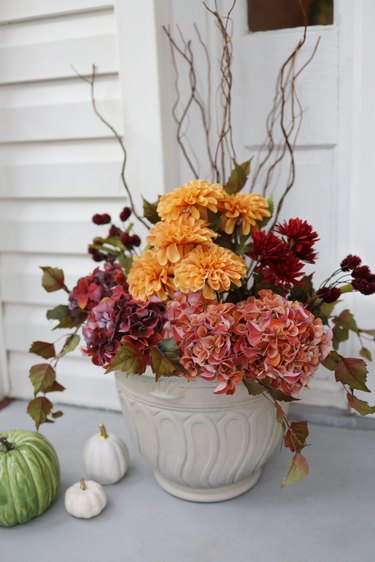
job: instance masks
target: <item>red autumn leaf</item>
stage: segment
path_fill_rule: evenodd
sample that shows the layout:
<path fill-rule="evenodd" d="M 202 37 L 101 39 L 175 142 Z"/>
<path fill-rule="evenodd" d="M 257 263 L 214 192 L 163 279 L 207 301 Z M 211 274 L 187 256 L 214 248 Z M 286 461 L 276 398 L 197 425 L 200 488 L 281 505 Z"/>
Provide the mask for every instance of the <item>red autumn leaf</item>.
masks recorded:
<path fill-rule="evenodd" d="M 54 368 L 48 363 L 41 363 L 43 364 L 38 364 L 31 367 L 29 376 L 32 383 L 34 387 L 34 397 L 40 392 L 44 393 L 49 391 L 49 389 L 53 384 L 55 382 L 56 376 Z"/>
<path fill-rule="evenodd" d="M 350 388 L 370 392 L 370 391 L 366 385 L 367 376 L 368 370 L 367 372 L 366 364 L 362 359 L 354 358 L 345 358 L 343 357 L 337 365 L 335 371 L 335 375 L 336 381 L 341 382 L 349 386 Z"/>
<path fill-rule="evenodd" d="M 139 350 L 135 346 L 128 344 L 122 344 L 118 351 L 112 360 L 110 366 L 107 368 L 106 373 L 114 371 L 122 371 L 129 374 L 143 374 L 146 368 L 147 364 L 147 360 L 145 356 L 141 354 Z"/>
<path fill-rule="evenodd" d="M 67 291 L 64 281 L 64 273 L 62 269 L 58 268 L 54 268 L 47 266 L 41 267 L 43 272 L 42 281 L 42 285 L 44 289 L 48 292 L 53 292 L 58 290 L 63 289 Z"/>
<path fill-rule="evenodd" d="M 46 342 L 40 341 L 36 341 L 34 342 L 33 342 L 29 350 L 30 353 L 33 353 L 44 358 L 44 359 L 48 359 L 52 357 L 55 357 L 56 353 L 55 349 L 54 344 Z"/>
<path fill-rule="evenodd" d="M 357 397 L 348 393 L 347 395 L 347 399 L 350 406 L 352 408 L 357 411 L 360 415 L 364 416 L 375 413 L 375 406 L 370 406 L 366 401 L 358 399 Z"/>
<path fill-rule="evenodd" d="M 306 446 L 306 440 L 309 434 L 307 423 L 307 421 L 299 421 L 297 422 L 291 422 L 288 430 L 285 436 L 284 441 L 285 446 L 289 448 L 293 452 L 300 453 L 302 449 Z"/>
<path fill-rule="evenodd" d="M 31 416 L 35 423 L 37 430 L 41 424 L 47 422 L 51 422 L 51 420 L 48 420 L 48 416 L 51 412 L 52 408 L 52 403 L 45 397 L 40 397 L 32 399 L 29 404 L 27 410 L 28 414 Z"/>

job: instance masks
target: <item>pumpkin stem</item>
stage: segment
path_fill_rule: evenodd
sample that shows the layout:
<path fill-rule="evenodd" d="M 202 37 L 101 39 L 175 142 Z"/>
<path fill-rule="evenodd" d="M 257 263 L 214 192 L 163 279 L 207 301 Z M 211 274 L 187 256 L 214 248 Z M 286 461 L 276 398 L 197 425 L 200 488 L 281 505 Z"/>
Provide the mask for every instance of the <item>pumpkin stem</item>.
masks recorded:
<path fill-rule="evenodd" d="M 109 436 L 104 425 L 103 424 L 99 424 L 100 433 L 100 437 L 103 439 L 107 439 Z"/>
<path fill-rule="evenodd" d="M 86 482 L 84 478 L 81 478 L 80 481 L 80 489 L 84 491 L 85 489 L 86 491 L 87 487 Z"/>
<path fill-rule="evenodd" d="M 0 451 L 3 452 L 8 452 L 13 449 L 15 448 L 13 444 L 12 443 L 8 441 L 6 436 L 1 436 L 0 439 Z"/>

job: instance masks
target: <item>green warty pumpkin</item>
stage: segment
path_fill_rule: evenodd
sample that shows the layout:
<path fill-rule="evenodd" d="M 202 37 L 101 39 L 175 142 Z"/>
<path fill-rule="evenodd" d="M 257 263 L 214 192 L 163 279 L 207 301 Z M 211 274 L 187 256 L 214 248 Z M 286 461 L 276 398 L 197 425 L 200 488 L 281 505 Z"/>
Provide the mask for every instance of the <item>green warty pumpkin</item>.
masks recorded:
<path fill-rule="evenodd" d="M 59 463 L 55 450 L 45 437 L 36 432 L 23 430 L 12 430 L 0 433 L 0 526 L 11 526 L 27 522 L 33 518 L 42 514 L 57 497 L 60 484 Z"/>

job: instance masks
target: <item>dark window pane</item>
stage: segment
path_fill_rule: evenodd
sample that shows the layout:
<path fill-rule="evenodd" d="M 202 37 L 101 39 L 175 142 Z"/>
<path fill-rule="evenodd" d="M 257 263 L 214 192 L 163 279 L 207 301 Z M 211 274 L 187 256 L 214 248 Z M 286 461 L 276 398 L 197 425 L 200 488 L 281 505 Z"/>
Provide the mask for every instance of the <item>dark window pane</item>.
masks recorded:
<path fill-rule="evenodd" d="M 250 31 L 262 31 L 289 28 L 304 26 L 304 18 L 298 0 L 248 0 L 248 22 Z M 333 25 L 334 0 L 302 0 L 308 19 L 308 25 Z"/>

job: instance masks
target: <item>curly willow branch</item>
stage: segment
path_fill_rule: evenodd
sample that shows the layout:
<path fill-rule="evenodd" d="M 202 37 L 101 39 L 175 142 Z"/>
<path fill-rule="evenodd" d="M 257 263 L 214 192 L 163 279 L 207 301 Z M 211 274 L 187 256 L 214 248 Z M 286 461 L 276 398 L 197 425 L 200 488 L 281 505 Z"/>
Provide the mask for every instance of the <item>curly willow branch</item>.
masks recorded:
<path fill-rule="evenodd" d="M 144 225 L 148 230 L 150 227 L 137 212 L 134 203 L 129 187 L 126 180 L 125 173 L 127 158 L 127 152 L 123 141 L 120 135 L 117 131 L 103 116 L 99 111 L 97 107 L 95 95 L 96 70 L 96 66 L 92 65 L 92 73 L 90 78 L 82 75 L 72 66 L 74 71 L 78 77 L 90 85 L 91 101 L 92 106 L 95 113 L 100 120 L 113 134 L 121 148 L 123 154 L 123 158 L 121 170 L 121 179 L 126 192 L 134 215 L 140 223 Z"/>

